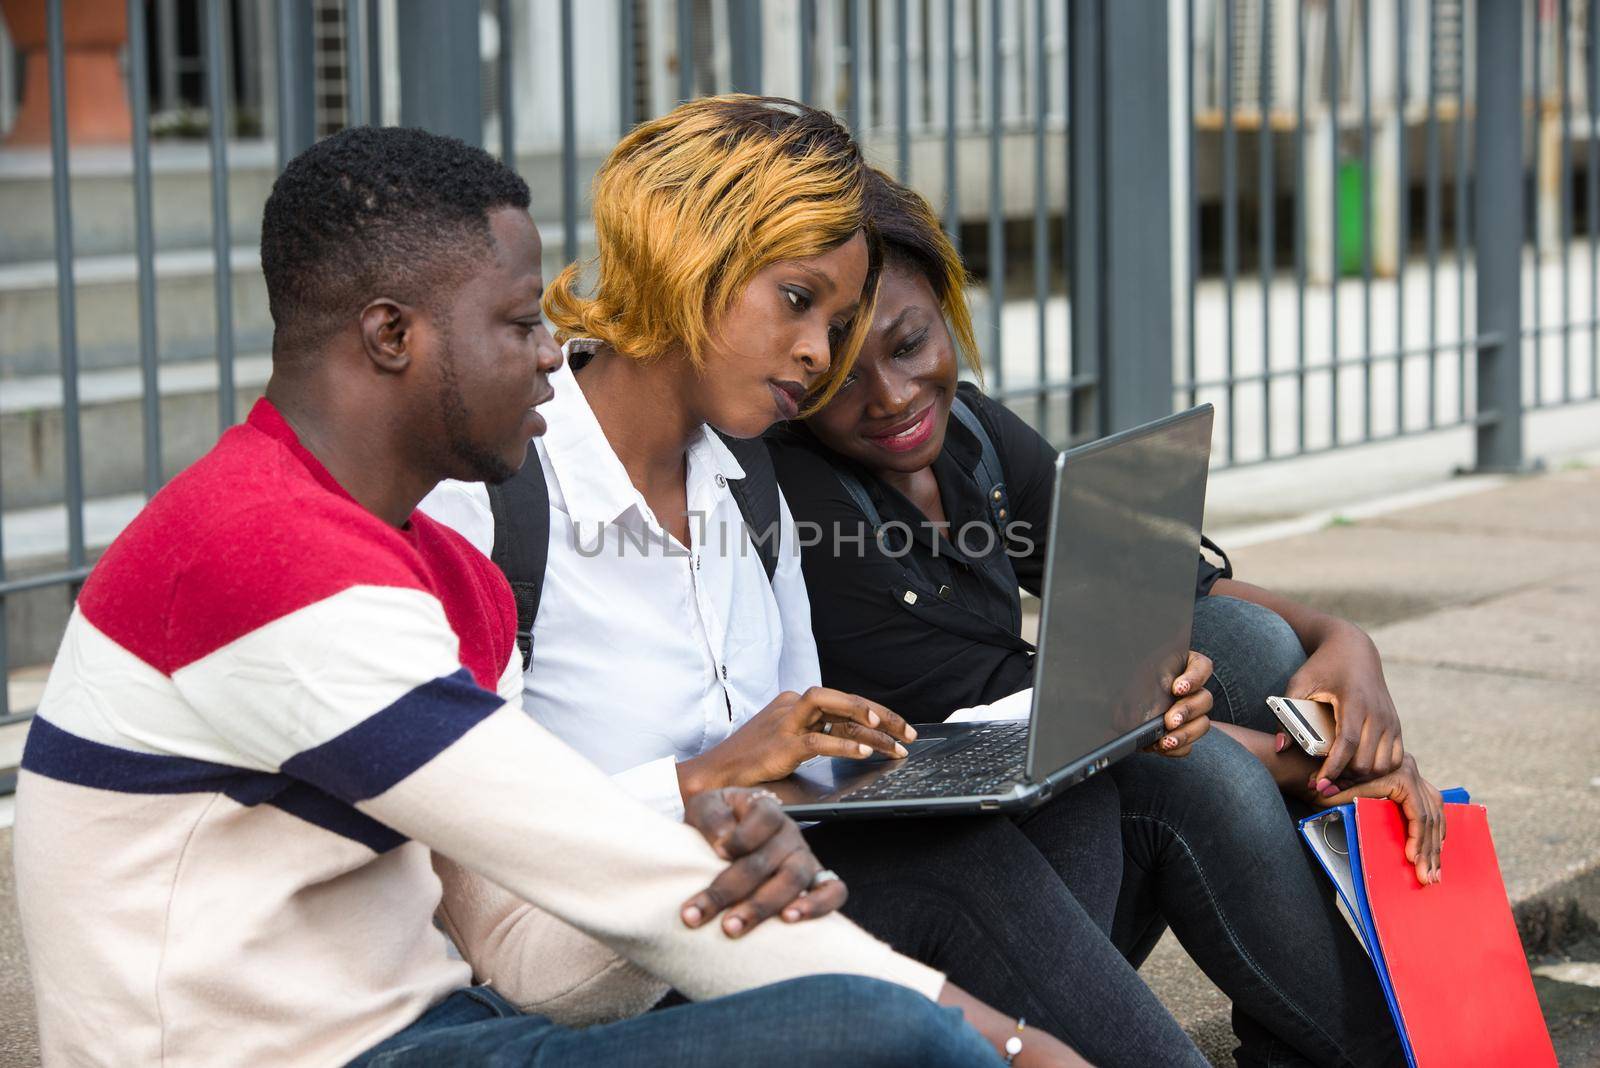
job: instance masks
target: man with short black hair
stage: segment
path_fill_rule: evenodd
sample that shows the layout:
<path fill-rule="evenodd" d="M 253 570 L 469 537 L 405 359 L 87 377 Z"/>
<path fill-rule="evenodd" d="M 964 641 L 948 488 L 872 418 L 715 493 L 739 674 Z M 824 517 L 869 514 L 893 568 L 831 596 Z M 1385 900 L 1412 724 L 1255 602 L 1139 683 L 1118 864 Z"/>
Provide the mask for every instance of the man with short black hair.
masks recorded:
<path fill-rule="evenodd" d="M 19 779 L 15 839 L 18 895 L 47 1061 L 85 1063 L 395 1065 L 506 1059 L 543 1063 L 752 1064 L 780 1055 L 791 1064 L 995 1064 L 993 1048 L 932 996 L 962 1002 L 941 975 L 896 954 L 832 913 L 843 899 L 773 802 L 748 791 L 722 791 L 687 814 L 693 829 L 650 812 L 523 714 L 511 592 L 490 561 L 414 508 L 439 479 L 501 479 L 521 466 L 560 357 L 540 319 L 540 246 L 524 182 L 480 150 L 416 130 L 351 129 L 291 161 L 266 204 L 261 252 L 275 326 L 273 379 L 246 421 L 160 492 L 111 547 L 85 584 L 29 735 Z M 592 937 L 638 976 L 703 1001 L 579 1031 L 519 1011 L 493 990 L 469 986 L 484 939 L 466 938 L 467 965 L 451 957 L 433 921 L 443 893 L 452 928 L 481 932 L 484 908 L 504 909 L 495 981 L 513 994 L 544 970 L 532 902 L 573 937 Z M 782 908 L 807 924 L 754 924 Z M 732 903 L 745 922 L 704 923 Z"/>

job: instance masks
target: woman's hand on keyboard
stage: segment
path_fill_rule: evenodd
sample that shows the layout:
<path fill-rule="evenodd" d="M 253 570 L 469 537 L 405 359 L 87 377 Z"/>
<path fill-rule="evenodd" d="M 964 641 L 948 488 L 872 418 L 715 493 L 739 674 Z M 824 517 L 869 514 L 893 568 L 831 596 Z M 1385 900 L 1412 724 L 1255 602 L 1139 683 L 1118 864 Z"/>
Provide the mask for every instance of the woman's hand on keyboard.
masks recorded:
<path fill-rule="evenodd" d="M 721 743 L 702 754 L 678 764 L 681 791 L 686 799 L 704 790 L 724 786 L 751 786 L 784 778 L 812 757 L 822 756 L 864 759 L 876 752 L 895 759 L 908 755 L 904 745 L 917 737 L 914 729 L 890 709 L 861 697 L 822 687 L 812 687 L 803 694 L 784 692 Z"/>

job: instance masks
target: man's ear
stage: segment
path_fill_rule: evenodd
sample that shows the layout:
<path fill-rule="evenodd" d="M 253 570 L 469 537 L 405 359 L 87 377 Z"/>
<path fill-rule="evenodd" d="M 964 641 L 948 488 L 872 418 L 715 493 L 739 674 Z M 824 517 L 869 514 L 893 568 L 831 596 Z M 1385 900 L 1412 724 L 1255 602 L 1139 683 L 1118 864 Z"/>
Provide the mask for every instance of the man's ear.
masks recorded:
<path fill-rule="evenodd" d="M 380 298 L 367 303 L 360 315 L 361 336 L 365 354 L 380 372 L 400 373 L 408 367 L 412 360 L 412 349 L 416 342 L 416 313 L 414 308 L 389 298 Z"/>

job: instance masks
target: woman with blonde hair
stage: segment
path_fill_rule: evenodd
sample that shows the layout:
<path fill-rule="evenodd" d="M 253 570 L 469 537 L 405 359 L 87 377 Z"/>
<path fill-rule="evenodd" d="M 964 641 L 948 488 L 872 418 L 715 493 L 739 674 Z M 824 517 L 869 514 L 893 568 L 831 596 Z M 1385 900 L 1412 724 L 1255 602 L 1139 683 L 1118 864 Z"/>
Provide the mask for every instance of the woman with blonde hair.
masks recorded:
<path fill-rule="evenodd" d="M 671 814 L 701 790 L 779 780 L 812 756 L 900 756 L 916 733 L 883 703 L 822 687 L 793 518 L 775 487 L 765 446 L 747 439 L 828 401 L 849 369 L 872 317 L 878 269 L 878 243 L 863 215 L 867 170 L 849 133 L 827 114 L 789 101 L 733 95 L 693 101 L 630 132 L 609 156 L 593 187 L 598 262 L 586 288 L 575 265 L 552 282 L 543 302 L 571 365 L 550 377 L 556 396 L 541 409 L 550 425 L 522 473 L 549 502 L 542 576 L 524 592 L 527 650 L 524 709 L 648 804 Z M 1205 1064 L 1204 1059 L 1074 896 L 1113 894 L 1121 850 L 1114 788 L 1091 780 L 1022 821 L 984 817 L 933 825 L 915 820 L 861 826 L 848 916 L 987 1002 L 1025 1019 L 1023 1065 L 1044 1047 L 1026 1045 L 1035 1028 L 1063 1037 L 1097 1064 Z M 443 486 L 424 507 L 503 560 L 508 536 L 537 517 L 507 513 L 481 484 Z M 1203 657 L 1186 674 L 1174 746 L 1184 751 L 1206 728 Z M 745 531 L 763 485 L 772 493 L 776 531 Z M 733 909 L 721 930 L 736 938 L 764 916 L 754 905 Z M 1000 1046 L 1010 1036 L 987 1016 L 973 1021 Z M 1084 873 L 1086 885 L 1069 887 L 1056 870 Z M 804 903 L 781 914 L 789 923 L 804 916 Z"/>

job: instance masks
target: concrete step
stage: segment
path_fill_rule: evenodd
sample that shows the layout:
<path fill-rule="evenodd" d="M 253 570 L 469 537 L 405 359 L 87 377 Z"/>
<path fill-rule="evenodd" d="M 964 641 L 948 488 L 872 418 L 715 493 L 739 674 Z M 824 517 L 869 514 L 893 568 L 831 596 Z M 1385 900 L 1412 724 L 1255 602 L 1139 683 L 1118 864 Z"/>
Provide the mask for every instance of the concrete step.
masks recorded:
<path fill-rule="evenodd" d="M 64 428 L 59 375 L 38 375 L 0 381 L 0 506 L 6 510 L 8 524 L 13 510 L 56 505 L 64 500 Z M 79 379 L 80 417 L 85 494 L 91 498 L 138 492 L 143 488 L 143 382 L 138 367 L 85 372 Z M 218 435 L 218 368 L 213 357 L 163 365 L 159 375 L 163 472 L 169 477 L 202 455 Z M 270 356 L 257 352 L 235 358 L 236 411 L 241 418 L 263 390 L 271 369 Z M 5 552 L 10 560 L 22 550 L 8 538 Z"/>
<path fill-rule="evenodd" d="M 130 255 L 79 257 L 74 266 L 79 367 L 87 371 L 138 364 L 138 259 Z M 52 259 L 0 267 L 0 373 L 7 377 L 58 373 L 60 337 L 56 267 Z M 190 248 L 159 253 L 155 258 L 158 344 L 163 360 L 190 360 L 216 350 L 216 327 L 213 252 L 208 248 Z M 270 344 L 271 324 L 257 248 L 251 246 L 232 249 L 233 315 L 235 344 L 242 350 L 264 350 Z"/>
<path fill-rule="evenodd" d="M 74 148 L 69 163 L 74 245 L 79 256 L 130 254 L 136 249 L 131 150 L 125 145 Z M 209 150 L 203 141 L 153 145 L 151 157 L 153 230 L 158 250 L 210 246 L 212 227 Z M 7 220 L 0 232 L 0 266 L 50 259 L 54 256 L 54 222 L 50 156 L 48 150 L 7 148 L 0 156 L 0 218 Z M 277 173 L 274 147 L 262 142 L 235 142 L 228 147 L 230 232 L 237 244 L 254 246 L 259 240 L 261 210 Z"/>
<path fill-rule="evenodd" d="M 81 256 L 132 254 L 136 249 L 131 151 L 123 145 L 73 149 L 69 165 L 75 251 Z M 210 247 L 212 231 L 210 157 L 204 142 L 155 143 L 151 150 L 153 226 L 157 250 Z M 0 156 L 0 255 L 0 266 L 47 260 L 54 256 L 54 230 L 50 156 L 48 150 L 7 148 Z M 275 147 L 266 142 L 234 142 L 228 147 L 230 233 L 238 246 L 255 246 L 259 241 L 261 212 L 278 172 Z M 542 226 L 547 244 L 560 245 L 561 193 L 561 154 L 555 151 L 519 155 L 518 168 L 530 187 L 534 217 L 554 222 Z M 583 200 L 604 153 L 601 149 L 580 149 L 577 160 L 578 188 Z M 587 217 L 586 202 L 578 214 Z"/>

